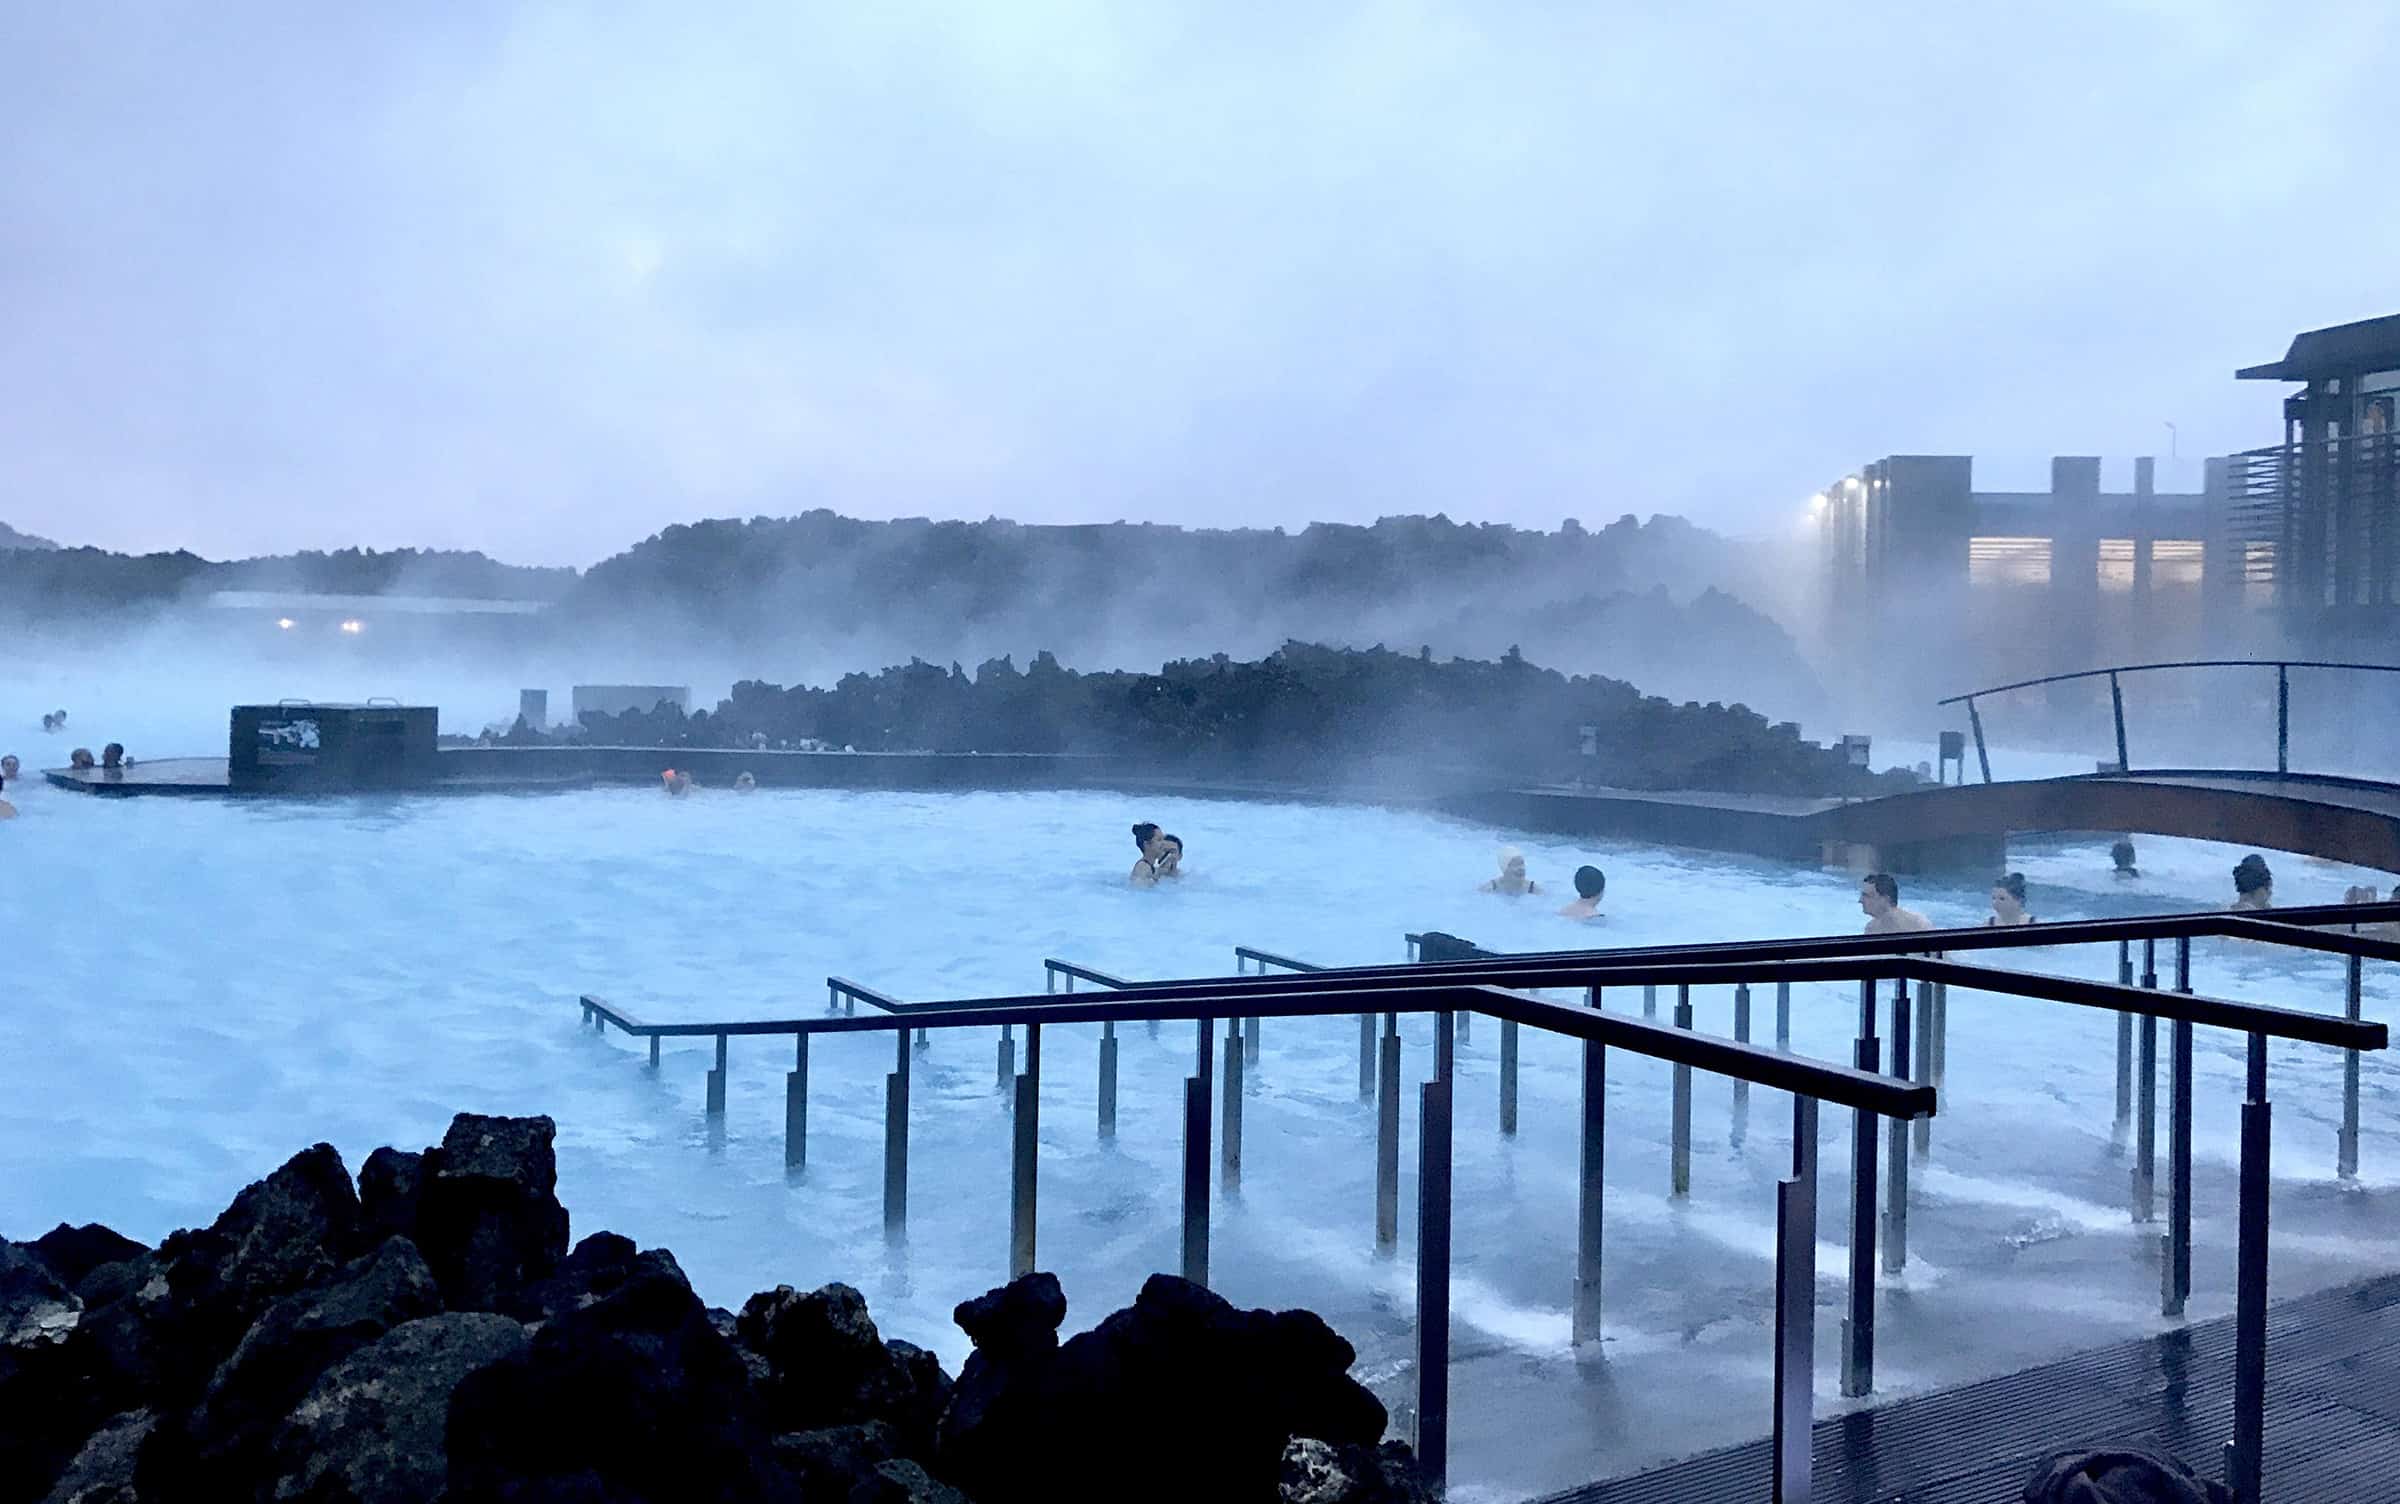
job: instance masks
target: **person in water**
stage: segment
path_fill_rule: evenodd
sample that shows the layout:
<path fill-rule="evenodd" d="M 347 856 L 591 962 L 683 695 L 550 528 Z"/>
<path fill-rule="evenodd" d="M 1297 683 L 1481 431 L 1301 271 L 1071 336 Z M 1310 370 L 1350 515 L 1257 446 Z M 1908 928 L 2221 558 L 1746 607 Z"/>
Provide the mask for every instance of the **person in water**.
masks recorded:
<path fill-rule="evenodd" d="M 1482 886 L 1481 891 L 1515 896 L 1541 893 L 1538 884 L 1527 876 L 1526 862 L 1522 853 L 1514 848 L 1505 848 L 1500 855 L 1500 874 Z"/>
<path fill-rule="evenodd" d="M 73 771 L 90 771 L 97 765 L 89 749 L 78 747 L 70 753 L 69 766 Z"/>
<path fill-rule="evenodd" d="M 2265 860 L 2256 852 L 2244 857 L 2232 871 L 2236 897 L 2231 907 L 2233 911 L 2263 911 L 2273 907 L 2273 876 Z"/>
<path fill-rule="evenodd" d="M 21 766 L 18 758 L 13 754 L 0 756 L 0 781 L 15 781 L 21 776 L 20 772 Z"/>
<path fill-rule="evenodd" d="M 1183 875 L 1180 866 L 1184 851 L 1183 844 L 1179 836 L 1162 832 L 1158 838 L 1159 852 L 1154 864 L 1156 878 L 1160 880 L 1180 880 Z"/>
<path fill-rule="evenodd" d="M 2134 845 L 2129 838 L 2120 838 L 2112 846 L 2110 852 L 2115 877 L 2119 880 L 2129 880 L 2138 878 L 2140 874 L 2136 865 L 2136 853 Z"/>
<path fill-rule="evenodd" d="M 122 744 L 111 742 L 104 747 L 100 764 L 103 770 L 112 771 L 121 771 L 129 762 Z"/>
<path fill-rule="evenodd" d="M 46 714 L 42 717 L 43 730 L 47 733 L 53 733 L 63 730 L 68 714 L 62 709 Z"/>
<path fill-rule="evenodd" d="M 734 792 L 746 794 L 755 791 L 757 784 L 754 776 L 749 770 L 744 770 L 737 774 L 733 784 Z"/>
<path fill-rule="evenodd" d="M 2021 872 L 2008 872 L 1995 882 L 1990 895 L 1992 912 L 1987 921 L 1987 927 L 2015 927 L 2035 923 L 2035 918 L 2027 911 L 2027 885 Z"/>
<path fill-rule="evenodd" d="M 1139 856 L 1129 875 L 1129 883 L 1136 888 L 1154 887 L 1159 875 L 1157 862 L 1164 845 L 1160 828 L 1154 822 L 1137 822 L 1131 828 Z"/>
<path fill-rule="evenodd" d="M 1900 888 L 1891 873 L 1872 873 L 1862 880 L 1859 892 L 1859 906 L 1868 918 L 1863 933 L 1872 934 L 1922 931 L 1934 928 L 1927 916 L 1899 905 Z"/>
<path fill-rule="evenodd" d="M 666 793 L 672 797 L 681 797 L 687 794 L 693 785 L 689 774 L 671 767 L 662 772 L 662 785 Z"/>
<path fill-rule="evenodd" d="M 1605 876 L 1601 870 L 1591 865 L 1578 866 L 1572 878 L 1578 897 L 1558 911 L 1561 916 L 1579 920 L 1588 920 L 1602 917 L 1599 906 L 1605 891 Z"/>
<path fill-rule="evenodd" d="M 0 773 L 0 821 L 16 817 L 18 811 L 4 796 L 6 784 L 15 771 L 12 766 L 6 773 Z M 12 765 L 15 760 L 12 756 L 6 761 Z"/>

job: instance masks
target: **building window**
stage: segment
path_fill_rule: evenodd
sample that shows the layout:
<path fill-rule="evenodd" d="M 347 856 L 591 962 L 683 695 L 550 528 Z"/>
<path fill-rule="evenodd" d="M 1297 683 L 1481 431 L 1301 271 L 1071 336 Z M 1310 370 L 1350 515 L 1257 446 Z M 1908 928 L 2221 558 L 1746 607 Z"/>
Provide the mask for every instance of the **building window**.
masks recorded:
<path fill-rule="evenodd" d="M 2277 544 L 2271 541 L 2249 541 L 2243 545 L 2243 605 L 2250 608 L 2264 608 L 2274 604 L 2276 590 Z"/>
<path fill-rule="evenodd" d="M 2135 573 L 2135 541 L 2127 538 L 2103 538 L 2098 541 L 2097 575 L 2099 587 L 2105 592 L 2123 592 L 2132 590 Z"/>
<path fill-rule="evenodd" d="M 2180 540 L 2158 539 L 2152 543 L 2152 576 L 2154 588 L 2196 587 L 2201 584 L 2204 570 L 2205 544 L 2199 540 Z"/>
<path fill-rule="evenodd" d="M 2051 539 L 2036 537 L 1972 537 L 1969 541 L 1969 583 L 1974 586 L 2029 586 L 2048 585 L 2051 577 Z"/>

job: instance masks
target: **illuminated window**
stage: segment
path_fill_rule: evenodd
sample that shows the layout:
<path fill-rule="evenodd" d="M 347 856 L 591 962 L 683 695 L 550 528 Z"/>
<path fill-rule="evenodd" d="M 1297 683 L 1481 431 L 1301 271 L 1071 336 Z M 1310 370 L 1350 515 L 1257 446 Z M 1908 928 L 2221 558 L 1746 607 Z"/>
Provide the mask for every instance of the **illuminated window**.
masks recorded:
<path fill-rule="evenodd" d="M 2277 557 L 2277 545 L 2270 541 L 2253 541 L 2245 543 L 2243 551 L 2243 600 L 2246 607 L 2262 607 L 2272 605 L 2274 600 Z"/>
<path fill-rule="evenodd" d="M 2196 587 L 2201 583 L 2204 571 L 2205 544 L 2198 540 L 2175 540 L 2159 539 L 2152 544 L 2153 559 L 2152 576 L 2154 588 Z"/>
<path fill-rule="evenodd" d="M 2099 587 L 2105 591 L 2130 591 L 2134 583 L 2135 563 L 2135 540 L 2122 538 L 2105 538 L 2098 541 L 2098 557 L 2097 570 Z"/>
<path fill-rule="evenodd" d="M 2051 542 L 2048 538 L 2025 537 L 1974 537 L 1969 539 L 1969 580 L 1971 585 L 1998 586 L 2047 585 L 2051 577 Z"/>

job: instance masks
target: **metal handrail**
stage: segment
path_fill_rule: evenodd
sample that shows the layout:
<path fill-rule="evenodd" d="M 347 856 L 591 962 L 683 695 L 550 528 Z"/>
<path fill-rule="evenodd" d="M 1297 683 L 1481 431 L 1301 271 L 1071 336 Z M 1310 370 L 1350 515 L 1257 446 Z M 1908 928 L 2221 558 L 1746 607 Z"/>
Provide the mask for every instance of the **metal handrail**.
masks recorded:
<path fill-rule="evenodd" d="M 1968 712 L 1984 784 L 1993 782 L 1984 732 L 1976 701 L 1980 698 L 2032 687 L 2104 677 L 2109 681 L 2117 756 L 2116 768 L 2119 773 L 2131 771 L 2120 675 L 2163 670 L 2232 668 L 2274 668 L 2277 681 L 2277 773 L 2288 774 L 2290 733 L 2290 671 L 2295 668 L 2323 670 L 2400 673 L 2400 665 L 2334 661 L 2249 659 L 2245 660 L 2193 660 L 2132 664 L 2053 675 L 1990 687 L 1938 700 L 1940 706 L 1964 703 Z"/>
<path fill-rule="evenodd" d="M 1264 967 L 1271 965 L 1287 971 L 1299 973 L 1315 973 L 1329 969 L 1320 965 L 1247 946 L 1237 945 L 1234 949 L 1238 965 L 1244 961 Z"/>
<path fill-rule="evenodd" d="M 1046 958 L 1043 963 L 1046 972 L 1050 977 L 1062 976 L 1083 980 L 1104 988 L 1122 989 L 1140 985 L 1115 975 L 1055 958 Z"/>
<path fill-rule="evenodd" d="M 829 1007 L 834 1000 L 848 998 L 888 1013 L 904 1011 L 912 1006 L 873 989 L 837 976 L 827 976 L 826 983 L 829 994 Z"/>

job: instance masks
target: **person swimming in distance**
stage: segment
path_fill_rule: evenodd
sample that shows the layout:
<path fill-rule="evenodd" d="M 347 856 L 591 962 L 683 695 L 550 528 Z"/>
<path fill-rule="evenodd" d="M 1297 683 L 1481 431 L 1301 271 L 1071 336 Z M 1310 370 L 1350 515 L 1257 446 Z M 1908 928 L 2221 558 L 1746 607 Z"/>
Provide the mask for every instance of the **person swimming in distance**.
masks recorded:
<path fill-rule="evenodd" d="M 16 817 L 18 810 L 4 797 L 6 785 L 14 771 L 13 767 L 0 774 L 0 821 Z M 12 764 L 16 760 L 12 757 L 6 760 Z"/>
<path fill-rule="evenodd" d="M 68 714 L 62 709 L 46 714 L 42 717 L 43 730 L 47 733 L 53 733 L 63 730 Z"/>
<path fill-rule="evenodd" d="M 1934 928 L 1930 920 L 1920 913 L 1899 905 L 1900 888 L 1892 874 L 1879 872 L 1870 874 L 1862 880 L 1859 891 L 1859 906 L 1868 918 L 1863 933 L 1875 934 L 1922 931 Z"/>
<path fill-rule="evenodd" d="M 111 742 L 104 747 L 101 757 L 100 767 L 106 771 L 120 771 L 130 763 L 122 744 Z"/>
<path fill-rule="evenodd" d="M 2120 838 L 2111 846 L 2110 853 L 2113 866 L 2113 875 L 2119 880 L 2137 879 L 2141 875 L 2136 865 L 2136 852 L 2133 842 L 2128 838 Z"/>
<path fill-rule="evenodd" d="M 2021 872 L 2008 872 L 1994 882 L 1990 896 L 1992 912 L 1987 919 L 1987 927 L 2017 927 L 2037 922 L 2026 908 L 2027 884 Z"/>
<path fill-rule="evenodd" d="M 687 794 L 692 786 L 692 781 L 687 773 L 673 768 L 669 768 L 662 771 L 662 785 L 665 793 L 672 797 L 681 797 Z"/>
<path fill-rule="evenodd" d="M 1159 836 L 1159 853 L 1154 864 L 1156 878 L 1160 880 L 1180 880 L 1183 876 L 1180 865 L 1184 852 L 1183 844 L 1179 836 L 1163 832 Z"/>
<path fill-rule="evenodd" d="M 15 781 L 21 776 L 19 759 L 14 754 L 0 755 L 0 780 Z"/>
<path fill-rule="evenodd" d="M 2273 907 L 2273 875 L 2264 858 L 2255 852 L 2243 858 L 2234 868 L 2232 875 L 2237 897 L 2230 908 L 2236 912 L 2266 910 Z"/>
<path fill-rule="evenodd" d="M 69 765 L 72 771 L 92 771 L 96 766 L 96 762 L 88 748 L 74 748 L 70 754 Z"/>
<path fill-rule="evenodd" d="M 1139 888 L 1153 887 L 1158 879 L 1157 860 L 1163 849 L 1162 833 L 1158 825 L 1147 821 L 1134 823 L 1130 829 L 1140 856 L 1129 874 L 1129 885 Z"/>
<path fill-rule="evenodd" d="M 1578 897 L 1557 911 L 1561 916 L 1579 920 L 1590 920 L 1602 917 L 1599 906 L 1605 891 L 1605 875 L 1596 866 L 1584 865 L 1578 867 L 1572 878 Z"/>
<path fill-rule="evenodd" d="M 1498 876 L 1482 885 L 1479 891 L 1514 896 L 1537 894 L 1542 891 L 1536 882 L 1528 878 L 1525 858 L 1519 850 L 1512 847 L 1503 849 L 1500 855 L 1500 871 Z"/>
<path fill-rule="evenodd" d="M 745 794 L 754 792 L 757 786 L 756 778 L 749 770 L 744 770 L 738 773 L 733 783 L 734 792 Z"/>

